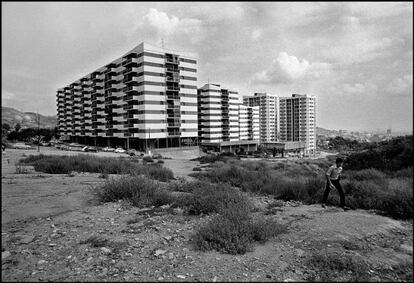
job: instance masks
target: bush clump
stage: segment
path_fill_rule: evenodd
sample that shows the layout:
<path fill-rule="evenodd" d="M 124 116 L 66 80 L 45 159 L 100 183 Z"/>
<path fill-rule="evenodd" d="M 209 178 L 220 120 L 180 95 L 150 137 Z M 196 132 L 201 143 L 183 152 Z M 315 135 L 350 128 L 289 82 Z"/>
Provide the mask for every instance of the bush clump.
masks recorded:
<path fill-rule="evenodd" d="M 102 175 L 111 174 L 129 174 L 138 175 L 142 174 L 154 179 L 162 181 L 168 181 L 174 178 L 173 173 L 170 169 L 161 166 L 163 164 L 156 164 L 142 165 L 124 158 L 110 158 L 98 157 L 90 155 L 64 156 L 54 155 L 52 156 L 40 154 L 41 155 L 31 155 L 28 157 L 20 160 L 20 164 L 29 164 L 33 165 L 35 170 L 39 172 L 43 172 L 51 174 L 69 174 L 72 172 L 82 172 L 101 173 Z"/>
<path fill-rule="evenodd" d="M 169 191 L 161 187 L 154 181 L 144 176 L 123 176 L 119 178 L 107 180 L 103 185 L 93 188 L 93 192 L 101 202 L 112 202 L 120 200 L 129 200 L 134 206 L 143 207 L 154 205 L 155 206 L 160 206 L 174 202 L 174 198 Z"/>
<path fill-rule="evenodd" d="M 307 277 L 307 281 L 326 282 L 332 282 L 340 279 L 340 281 L 361 282 L 367 282 L 369 278 L 368 274 L 369 266 L 361 259 L 351 255 L 320 252 L 316 252 L 305 262 L 308 268 L 315 271 L 315 275 Z"/>
<path fill-rule="evenodd" d="M 176 205 L 182 207 L 186 208 L 187 212 L 192 215 L 207 214 L 220 213 L 227 209 L 231 208 L 238 209 L 245 212 L 246 214 L 252 209 L 252 205 L 246 196 L 240 191 L 225 184 L 216 184 L 200 181 L 183 183 L 179 190 L 184 191 L 188 193 L 177 201 Z"/>
<path fill-rule="evenodd" d="M 154 162 L 154 159 L 153 158 L 149 156 L 145 156 L 144 158 L 143 156 L 143 162 L 152 163 Z"/>
<path fill-rule="evenodd" d="M 269 239 L 278 235 L 286 231 L 286 227 L 272 220 L 255 220 L 249 215 L 237 209 L 228 209 L 221 214 L 216 216 L 209 222 L 198 230 L 193 236 L 192 240 L 196 248 L 203 251 L 214 250 L 231 254 L 243 254 L 250 251 L 254 242 L 258 242 L 263 243 Z"/>

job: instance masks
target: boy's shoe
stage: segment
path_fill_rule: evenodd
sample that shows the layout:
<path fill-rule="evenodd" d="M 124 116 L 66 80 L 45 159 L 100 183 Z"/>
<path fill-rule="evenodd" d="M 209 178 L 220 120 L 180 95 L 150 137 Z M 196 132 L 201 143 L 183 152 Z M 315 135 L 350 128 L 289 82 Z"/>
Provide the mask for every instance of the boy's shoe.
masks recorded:
<path fill-rule="evenodd" d="M 321 204 L 322 209 L 323 208 L 326 208 L 326 205 L 325 204 Z"/>

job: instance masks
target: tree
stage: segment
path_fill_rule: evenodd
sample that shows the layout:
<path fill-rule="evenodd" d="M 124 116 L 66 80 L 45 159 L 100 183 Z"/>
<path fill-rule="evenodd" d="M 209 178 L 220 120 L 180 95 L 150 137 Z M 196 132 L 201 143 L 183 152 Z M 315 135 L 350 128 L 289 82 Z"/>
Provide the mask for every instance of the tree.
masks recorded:
<path fill-rule="evenodd" d="M 5 123 L 2 124 L 2 129 L 5 129 L 6 131 L 10 131 L 11 128 L 9 124 Z"/>
<path fill-rule="evenodd" d="M 15 131 L 18 132 L 21 128 L 20 122 L 19 124 L 18 122 L 15 126 Z"/>

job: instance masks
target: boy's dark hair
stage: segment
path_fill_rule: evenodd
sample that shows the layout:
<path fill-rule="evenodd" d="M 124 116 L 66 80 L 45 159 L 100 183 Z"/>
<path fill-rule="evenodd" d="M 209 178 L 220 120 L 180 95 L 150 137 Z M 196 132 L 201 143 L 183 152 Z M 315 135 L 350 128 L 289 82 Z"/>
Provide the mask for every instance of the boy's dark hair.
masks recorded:
<path fill-rule="evenodd" d="M 342 158 L 338 157 L 337 159 L 336 157 L 336 163 L 342 163 L 344 160 Z"/>

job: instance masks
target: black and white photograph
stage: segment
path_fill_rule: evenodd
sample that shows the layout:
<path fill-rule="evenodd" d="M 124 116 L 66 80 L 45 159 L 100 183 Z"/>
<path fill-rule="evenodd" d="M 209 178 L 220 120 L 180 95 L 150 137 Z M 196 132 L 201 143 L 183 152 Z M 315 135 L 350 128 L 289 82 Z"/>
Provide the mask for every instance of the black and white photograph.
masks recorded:
<path fill-rule="evenodd" d="M 230 1 L 226 2 L 72 1 L 1 1 L 1 109 L 2 125 L 1 210 L 2 282 L 404 282 L 413 282 L 413 2 L 282 2 Z"/>

